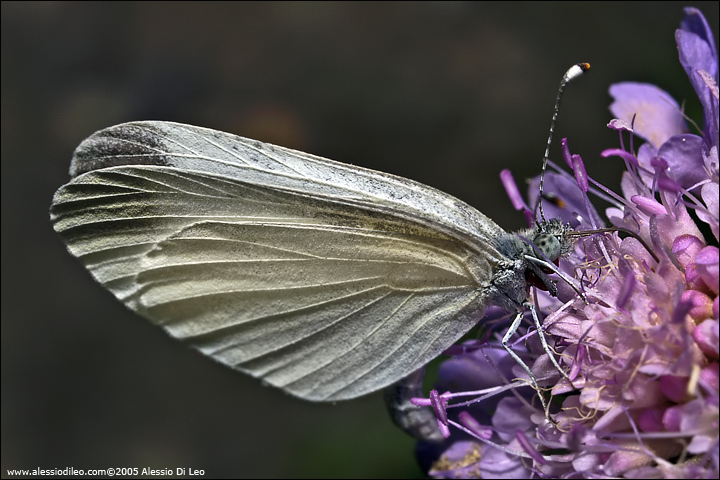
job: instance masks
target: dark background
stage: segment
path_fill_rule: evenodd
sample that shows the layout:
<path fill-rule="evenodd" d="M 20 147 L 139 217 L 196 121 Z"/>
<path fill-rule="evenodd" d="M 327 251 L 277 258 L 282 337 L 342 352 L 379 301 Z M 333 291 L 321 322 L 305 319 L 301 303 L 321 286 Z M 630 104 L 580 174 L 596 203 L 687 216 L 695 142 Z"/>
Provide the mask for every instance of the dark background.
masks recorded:
<path fill-rule="evenodd" d="M 172 120 L 218 129 L 405 176 L 444 190 L 476 206 L 508 230 L 524 226 L 522 216 L 511 209 L 497 176 L 502 168 L 511 168 L 519 182 L 538 173 L 558 83 L 570 64 L 588 61 L 593 70 L 568 88 L 557 130 L 585 160 L 590 174 L 617 190 L 621 168 L 617 159 L 600 160 L 600 150 L 617 146 L 617 136 L 607 131 L 610 83 L 626 80 L 653 82 L 670 92 L 699 121 L 695 96 L 677 61 L 674 32 L 682 18 L 684 3 L 477 3 L 453 2 L 406 3 L 123 3 L 2 2 L 2 477 L 8 468 L 193 467 L 219 477 L 420 477 L 413 458 L 413 442 L 389 423 L 379 394 L 334 405 L 303 402 L 216 364 L 176 342 L 120 305 L 68 254 L 48 223 L 48 209 L 54 190 L 68 180 L 67 170 L 74 146 L 94 131 L 124 121 L 150 119 Z M 718 2 L 698 2 L 700 7 L 718 34 Z"/>

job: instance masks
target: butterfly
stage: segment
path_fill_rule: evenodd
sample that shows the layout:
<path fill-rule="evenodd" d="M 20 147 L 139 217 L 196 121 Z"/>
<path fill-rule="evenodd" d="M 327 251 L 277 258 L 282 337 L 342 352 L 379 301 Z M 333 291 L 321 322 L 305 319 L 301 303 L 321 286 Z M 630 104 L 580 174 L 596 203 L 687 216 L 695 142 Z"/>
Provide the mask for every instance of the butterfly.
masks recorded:
<path fill-rule="evenodd" d="M 95 133 L 77 148 L 71 167 L 72 181 L 56 191 L 51 208 L 52 223 L 72 254 L 126 306 L 212 358 L 304 399 L 322 401 L 349 399 L 383 388 L 418 369 L 460 338 L 482 318 L 485 306 L 491 303 L 513 310 L 521 307 L 527 296 L 525 273 L 530 264 L 522 257 L 532 250 L 475 209 L 451 196 L 414 181 L 211 130 L 166 122 L 139 122 L 115 126 Z"/>
<path fill-rule="evenodd" d="M 94 133 L 77 147 L 70 166 L 71 181 L 57 190 L 50 209 L 51 222 L 72 255 L 80 260 L 96 280 L 126 306 L 214 360 L 258 378 L 293 395 L 310 401 L 334 401 L 354 398 L 384 388 L 419 369 L 459 339 L 482 318 L 486 306 L 492 304 L 518 313 L 524 309 L 531 284 L 557 291 L 546 271 L 555 271 L 552 263 L 572 247 L 568 227 L 553 219 L 517 234 L 509 233 L 470 205 L 434 188 L 397 176 L 341 163 L 302 152 L 201 127 L 158 121 L 119 124 Z"/>

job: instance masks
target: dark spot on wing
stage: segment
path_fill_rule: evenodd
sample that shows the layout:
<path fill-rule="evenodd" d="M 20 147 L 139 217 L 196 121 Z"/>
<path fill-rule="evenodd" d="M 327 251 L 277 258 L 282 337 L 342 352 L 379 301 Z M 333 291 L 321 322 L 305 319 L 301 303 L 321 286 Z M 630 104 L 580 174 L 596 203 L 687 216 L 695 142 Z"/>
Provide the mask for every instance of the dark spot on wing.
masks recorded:
<path fill-rule="evenodd" d="M 165 154 L 167 150 L 163 141 L 163 132 L 150 123 L 127 123 L 100 130 L 83 141 L 76 149 L 70 167 L 70 175 L 74 177 L 87 172 L 104 168 L 127 165 L 169 165 L 170 161 Z"/>

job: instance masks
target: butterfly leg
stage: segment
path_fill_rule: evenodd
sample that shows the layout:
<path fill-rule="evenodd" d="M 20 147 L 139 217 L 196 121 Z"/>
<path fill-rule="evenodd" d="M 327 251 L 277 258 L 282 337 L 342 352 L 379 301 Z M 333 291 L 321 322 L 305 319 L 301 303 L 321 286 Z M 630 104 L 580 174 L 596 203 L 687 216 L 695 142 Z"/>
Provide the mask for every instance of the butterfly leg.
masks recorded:
<path fill-rule="evenodd" d="M 548 346 L 543 327 L 537 314 L 535 306 L 532 303 L 528 302 L 524 306 L 529 309 L 533 318 L 543 350 L 549 357 L 550 361 L 559 373 L 572 384 L 572 381 L 565 371 L 565 370 L 560 367 L 551 348 Z"/>
<path fill-rule="evenodd" d="M 545 412 L 548 412 L 548 407 L 541 392 L 536 378 L 528 366 L 510 347 L 508 343 L 511 337 L 516 333 L 523 318 L 524 314 L 524 310 L 519 310 L 516 315 L 511 325 L 503 337 L 501 341 L 502 346 L 518 365 L 520 365 L 527 374 L 534 389 L 538 392 L 538 396 Z"/>

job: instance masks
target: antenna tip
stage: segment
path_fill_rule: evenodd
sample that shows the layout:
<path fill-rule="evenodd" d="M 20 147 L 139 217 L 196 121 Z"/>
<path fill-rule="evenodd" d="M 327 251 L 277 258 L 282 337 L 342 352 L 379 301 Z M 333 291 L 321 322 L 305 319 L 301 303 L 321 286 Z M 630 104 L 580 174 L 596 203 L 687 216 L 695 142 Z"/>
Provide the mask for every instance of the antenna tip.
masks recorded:
<path fill-rule="evenodd" d="M 563 78 L 563 83 L 566 83 L 581 75 L 586 71 L 590 69 L 590 63 L 578 63 L 580 64 L 573 65 L 565 74 Z"/>

